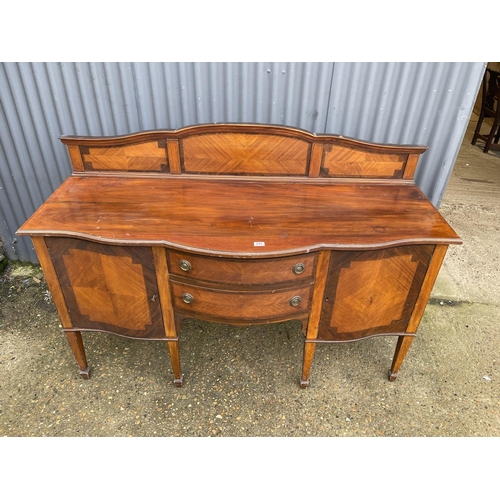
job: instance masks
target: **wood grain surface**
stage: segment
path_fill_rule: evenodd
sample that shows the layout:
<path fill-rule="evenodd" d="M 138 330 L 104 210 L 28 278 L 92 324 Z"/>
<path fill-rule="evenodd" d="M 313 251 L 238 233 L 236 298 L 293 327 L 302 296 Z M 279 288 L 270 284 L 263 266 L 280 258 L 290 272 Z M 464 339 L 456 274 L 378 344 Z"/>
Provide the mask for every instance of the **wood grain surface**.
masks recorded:
<path fill-rule="evenodd" d="M 68 309 L 74 329 L 92 329 L 113 332 L 123 336 L 145 338 L 166 338 L 162 320 L 159 296 L 151 247 L 122 247 L 98 244 L 87 241 L 68 238 L 46 238 L 46 244 L 58 278 Z"/>
<path fill-rule="evenodd" d="M 170 250 L 168 256 L 170 274 L 185 279 L 192 279 L 214 283 L 248 286 L 270 285 L 274 286 L 311 279 L 314 271 L 315 253 L 277 259 L 261 259 L 247 260 L 207 257 L 189 253 Z M 183 271 L 180 267 L 180 261 L 187 261 L 191 266 L 190 271 Z M 294 266 L 303 264 L 303 271 L 299 274 L 294 273 Z"/>
<path fill-rule="evenodd" d="M 428 149 L 424 146 L 376 144 L 339 136 L 324 134 L 313 134 L 304 130 L 284 126 L 253 124 L 208 124 L 188 127 L 177 130 L 154 130 L 121 136 L 105 137 L 64 136 L 59 139 L 68 147 L 74 171 L 110 170 L 121 171 L 167 171 L 168 167 L 165 157 L 165 152 L 154 149 L 155 142 L 163 149 L 167 149 L 171 173 L 211 174 L 318 177 L 320 170 L 322 176 L 329 176 L 401 178 L 413 178 L 416 161 L 406 171 L 405 166 L 409 156 L 417 157 Z"/>
<path fill-rule="evenodd" d="M 360 149 L 338 145 L 325 147 L 324 159 L 321 168 L 322 175 L 328 177 L 353 177 L 376 178 L 402 178 L 407 155 L 394 153 L 370 152 Z"/>
<path fill-rule="evenodd" d="M 265 134 L 236 133 L 219 133 L 199 135 L 188 138 L 182 140 L 183 171 L 188 173 L 262 175 L 307 175 L 309 148 L 308 142 L 298 139 Z"/>
<path fill-rule="evenodd" d="M 326 340 L 346 341 L 353 340 L 377 334 L 398 333 L 405 332 L 421 289 L 435 247 L 431 245 L 409 245 L 384 250 L 357 252 L 332 252 L 331 256 L 320 327 L 319 338 Z"/>
<path fill-rule="evenodd" d="M 71 176 L 18 231 L 18 235 L 72 235 L 95 241 L 122 244 L 159 244 L 200 253 L 241 257 L 253 257 L 303 253 L 322 248 L 344 249 L 377 248 L 416 243 L 460 243 L 460 239 L 416 185 L 407 184 L 373 184 L 334 182 L 308 179 L 304 182 L 225 180 L 214 181 L 180 176 L 167 178 L 113 177 L 95 175 L 91 177 Z"/>
<path fill-rule="evenodd" d="M 310 284 L 287 289 L 280 289 L 256 291 L 226 290 L 208 288 L 171 280 L 171 285 L 174 308 L 182 313 L 205 319 L 214 319 L 247 321 L 284 319 L 291 318 L 308 312 L 312 288 Z M 194 300 L 188 305 L 183 301 L 182 294 L 190 294 Z M 296 296 L 300 297 L 300 303 L 295 306 L 290 304 L 291 299 Z"/>
<path fill-rule="evenodd" d="M 160 140 L 125 146 L 116 146 L 92 147 L 80 146 L 80 152 L 83 165 L 85 171 L 143 171 L 164 172 L 168 171 L 167 166 L 167 158 L 166 145 L 164 140 Z"/>

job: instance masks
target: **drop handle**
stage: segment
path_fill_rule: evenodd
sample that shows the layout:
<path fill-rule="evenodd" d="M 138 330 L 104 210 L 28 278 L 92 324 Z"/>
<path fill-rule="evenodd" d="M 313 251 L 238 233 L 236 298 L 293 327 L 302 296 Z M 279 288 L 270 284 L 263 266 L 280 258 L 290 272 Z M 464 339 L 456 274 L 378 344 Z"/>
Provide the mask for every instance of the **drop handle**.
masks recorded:
<path fill-rule="evenodd" d="M 180 260 L 179 262 L 179 266 L 182 271 L 189 272 L 192 268 L 192 266 L 190 262 L 186 260 Z"/>
<path fill-rule="evenodd" d="M 294 296 L 290 301 L 290 305 L 296 307 L 301 303 L 301 297 L 299 296 Z"/>
<path fill-rule="evenodd" d="M 189 293 L 185 293 L 183 294 L 182 295 L 182 299 L 186 304 L 190 304 L 194 301 L 194 297 L 190 294 Z"/>

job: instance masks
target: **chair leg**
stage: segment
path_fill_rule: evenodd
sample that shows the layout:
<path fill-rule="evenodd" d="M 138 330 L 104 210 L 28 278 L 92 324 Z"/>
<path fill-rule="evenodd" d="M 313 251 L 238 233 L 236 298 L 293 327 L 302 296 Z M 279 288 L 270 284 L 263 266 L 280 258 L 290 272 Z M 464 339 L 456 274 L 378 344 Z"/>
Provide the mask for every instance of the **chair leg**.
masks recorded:
<path fill-rule="evenodd" d="M 480 132 L 481 126 L 484 118 L 484 114 L 482 111 L 479 116 L 478 122 L 476 128 L 474 132 L 473 138 L 471 144 L 474 145 L 475 145 Z"/>
<path fill-rule="evenodd" d="M 499 117 L 496 117 L 494 121 L 489 134 L 487 138 L 485 146 L 483 150 L 484 153 L 488 153 L 489 150 L 494 137 L 495 137 L 495 133 L 497 128 L 499 124 Z"/>

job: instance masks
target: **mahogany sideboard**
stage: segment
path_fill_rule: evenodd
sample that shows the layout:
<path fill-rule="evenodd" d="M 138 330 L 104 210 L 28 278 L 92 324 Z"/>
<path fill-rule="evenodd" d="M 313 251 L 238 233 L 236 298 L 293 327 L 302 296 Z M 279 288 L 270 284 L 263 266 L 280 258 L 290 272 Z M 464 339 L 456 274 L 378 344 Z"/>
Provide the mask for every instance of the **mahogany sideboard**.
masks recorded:
<path fill-rule="evenodd" d="M 207 124 L 180 129 L 149 131 L 118 137 L 61 137 L 72 162 L 73 173 L 16 233 L 31 236 L 64 330 L 84 378 L 90 377 L 81 331 L 102 331 L 137 339 L 166 340 L 177 387 L 183 383 L 178 346 L 183 318 L 189 317 L 238 325 L 262 324 L 299 319 L 305 337 L 301 387 L 307 387 L 316 344 L 355 341 L 380 334 L 399 337 L 388 379 L 394 380 L 412 342 L 449 244 L 461 243 L 460 239 L 414 182 L 414 172 L 425 147 L 372 144 L 338 136 L 313 134 L 295 128 L 249 124 Z"/>

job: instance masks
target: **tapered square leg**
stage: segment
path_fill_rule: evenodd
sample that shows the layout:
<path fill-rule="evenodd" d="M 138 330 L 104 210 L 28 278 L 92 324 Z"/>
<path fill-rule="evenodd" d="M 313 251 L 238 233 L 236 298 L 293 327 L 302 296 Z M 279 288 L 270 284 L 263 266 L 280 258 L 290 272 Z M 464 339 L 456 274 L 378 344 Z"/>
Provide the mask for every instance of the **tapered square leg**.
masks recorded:
<path fill-rule="evenodd" d="M 167 341 L 167 343 L 171 360 L 172 367 L 174 375 L 174 385 L 177 387 L 181 387 L 183 382 L 183 376 L 181 372 L 180 360 L 178 344 L 178 339 L 172 340 Z"/>
<path fill-rule="evenodd" d="M 413 341 L 414 336 L 399 336 L 393 360 L 391 368 L 389 372 L 389 381 L 395 381 L 397 377 L 399 369 Z"/>
<path fill-rule="evenodd" d="M 70 346 L 72 350 L 76 360 L 80 368 L 80 375 L 85 379 L 89 379 L 89 369 L 86 358 L 82 337 L 81 332 L 75 331 L 66 331 L 65 333 Z"/>
<path fill-rule="evenodd" d="M 309 385 L 309 373 L 313 359 L 316 346 L 316 342 L 305 342 L 304 347 L 303 365 L 301 383 L 301 388 L 307 388 Z"/>
<path fill-rule="evenodd" d="M 304 335 L 305 337 L 307 334 L 308 322 L 307 318 L 306 320 L 301 321 L 301 328 L 302 332 Z"/>

